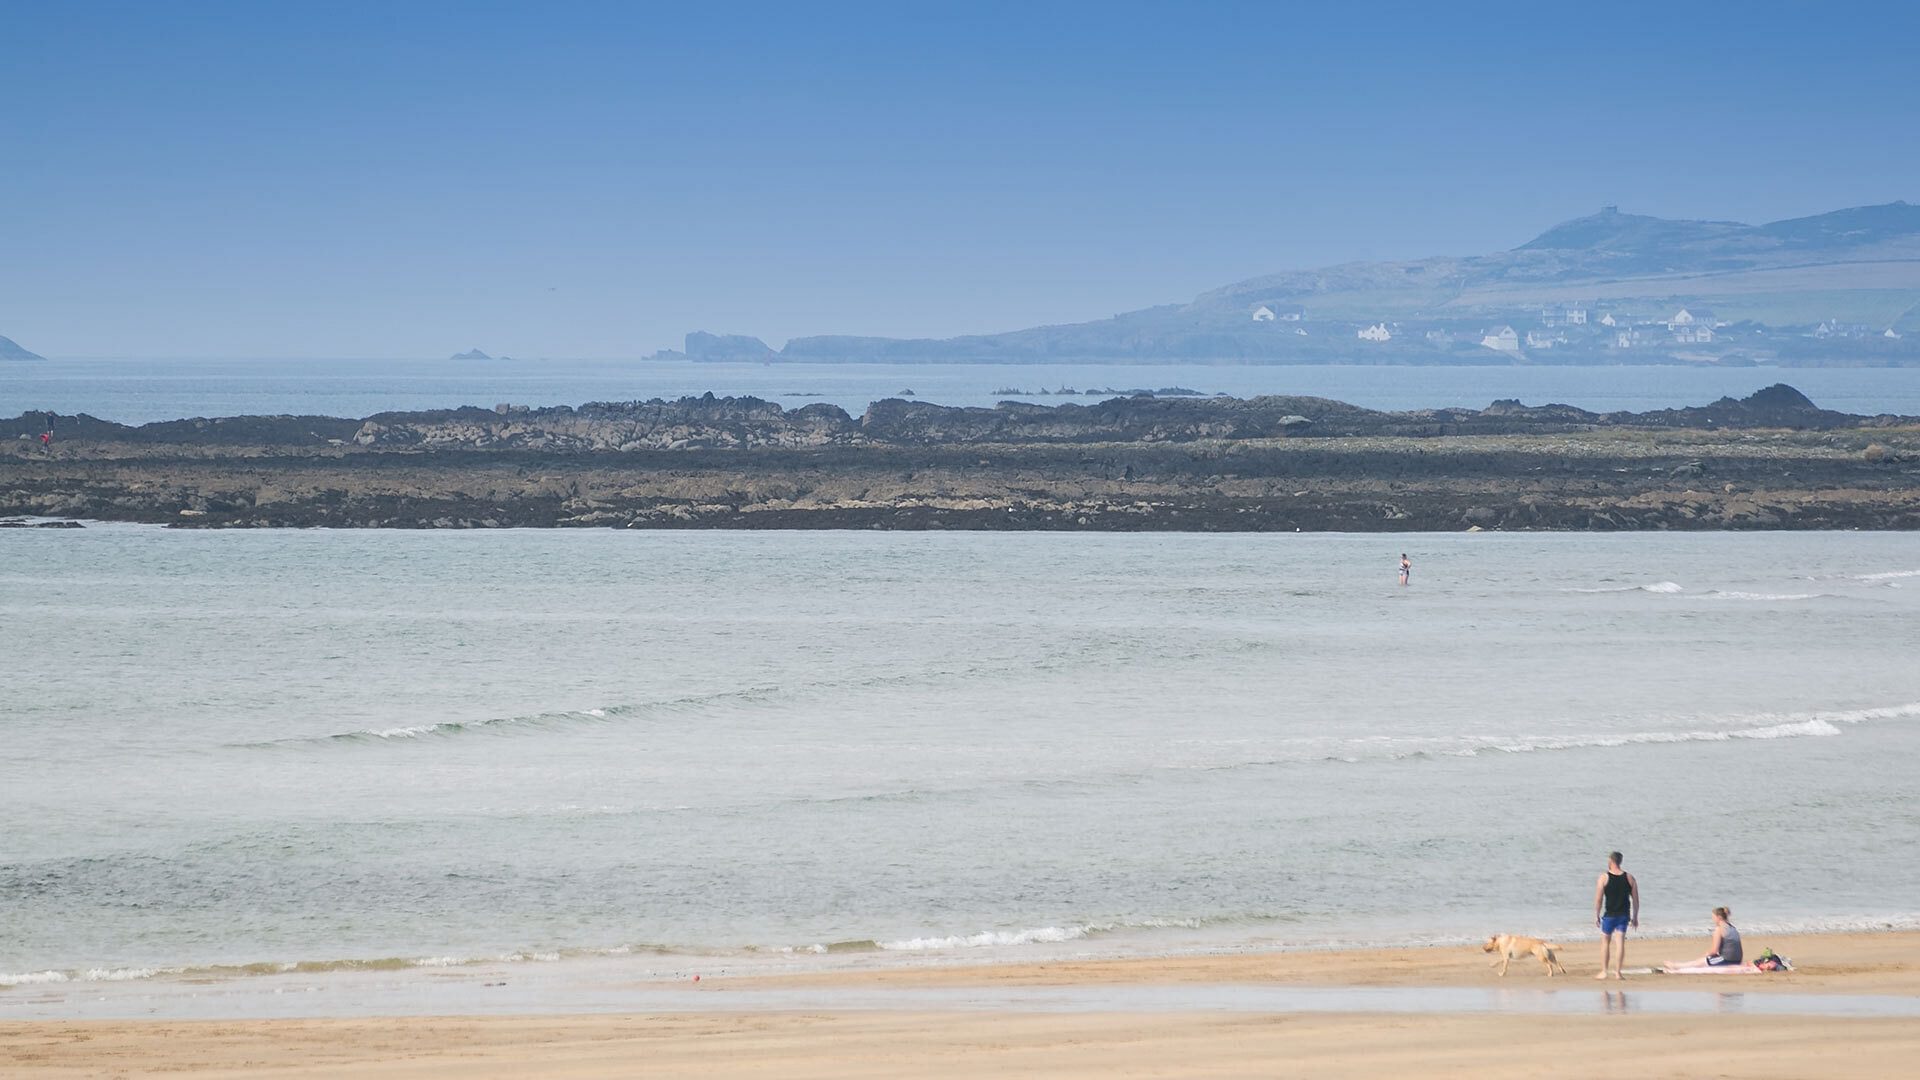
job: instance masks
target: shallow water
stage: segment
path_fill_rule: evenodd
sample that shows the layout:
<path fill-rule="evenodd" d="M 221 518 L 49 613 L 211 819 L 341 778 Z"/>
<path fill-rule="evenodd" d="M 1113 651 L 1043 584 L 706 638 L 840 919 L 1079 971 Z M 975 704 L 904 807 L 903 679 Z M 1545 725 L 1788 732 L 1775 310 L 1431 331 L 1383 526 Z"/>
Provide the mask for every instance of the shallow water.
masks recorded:
<path fill-rule="evenodd" d="M 218 965 L 402 966 L 486 959 L 658 954 L 666 964 L 1080 951 L 1102 953 L 1468 939 L 1498 929 L 1568 938 L 1586 931 L 1601 853 L 1621 847 L 1646 890 L 1648 932 L 1696 933 L 1712 904 L 1731 904 L 1749 931 L 1915 924 L 1920 805 L 1911 780 L 1920 724 L 1920 547 L 1900 534 L 1286 536 L 289 532 L 205 532 L 99 525 L 82 531 L 0 531 L 0 619 L 8 628 L 0 785 L 0 994 Z M 1414 586 L 1393 585 L 1400 550 L 1414 559 Z"/>
<path fill-rule="evenodd" d="M 207 984 L 165 981 L 55 989 L 0 998 L 0 1017 L 9 1020 L 180 1020 L 455 1015 L 459 1016 L 616 1013 L 648 1015 L 793 1012 L 911 1012 L 1352 1014 L 1734 1015 L 1848 1018 L 1920 1018 L 1920 997 L 1678 988 L 1662 977 L 1601 989 L 1584 979 L 1497 988 L 1288 986 L 1267 984 L 1100 985 L 1067 987 L 881 988 L 737 988 L 720 981 L 671 985 L 617 981 L 607 961 L 595 961 L 535 971 L 494 967 L 448 976 L 425 973 L 288 976 Z"/>

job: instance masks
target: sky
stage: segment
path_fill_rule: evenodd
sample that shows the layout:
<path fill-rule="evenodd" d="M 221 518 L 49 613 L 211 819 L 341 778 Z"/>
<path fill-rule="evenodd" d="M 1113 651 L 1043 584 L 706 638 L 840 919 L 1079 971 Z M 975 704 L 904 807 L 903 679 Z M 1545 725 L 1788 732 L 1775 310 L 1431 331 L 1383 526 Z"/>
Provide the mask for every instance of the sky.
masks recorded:
<path fill-rule="evenodd" d="M 632 358 L 677 345 L 688 330 L 757 334 L 773 344 L 820 332 L 937 337 L 1093 319 L 1191 296 L 1253 275 L 1348 261 L 1496 251 L 1607 204 L 1657 216 L 1765 221 L 1920 196 L 1920 5 L 1183 3 L 730 4 L 548 3 L 44 3 L 0 2 L 0 332 L 47 356 L 438 357 L 474 346 L 519 357 Z"/>

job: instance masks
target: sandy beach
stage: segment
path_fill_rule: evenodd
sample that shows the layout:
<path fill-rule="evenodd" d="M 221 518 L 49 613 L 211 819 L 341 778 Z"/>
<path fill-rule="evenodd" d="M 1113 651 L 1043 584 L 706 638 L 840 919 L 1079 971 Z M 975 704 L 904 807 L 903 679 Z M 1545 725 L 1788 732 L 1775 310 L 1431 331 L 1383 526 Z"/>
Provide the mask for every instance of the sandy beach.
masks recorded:
<path fill-rule="evenodd" d="M 1645 976 L 1599 985 L 1587 942 L 1566 948 L 1571 977 L 1550 980 L 1520 964 L 1502 981 L 1474 948 L 1376 949 L 886 969 L 702 982 L 713 1009 L 690 1000 L 672 1010 L 607 1015 L 0 1023 L 0 1055 L 10 1076 L 113 1075 L 448 1077 L 686 1075 L 726 1077 L 1047 1076 L 1575 1076 L 1882 1077 L 1902 1074 L 1920 1052 L 1920 1018 L 1757 1013 L 1763 995 L 1780 1001 L 1920 999 L 1920 932 L 1751 937 L 1793 958 L 1800 971 L 1762 976 Z M 992 1007 L 994 993 L 1038 989 L 1288 986 L 1308 988 L 1503 989 L 1537 1000 L 1550 987 L 1580 1009 L 1562 1015 L 1525 1012 L 1252 1012 L 1224 1009 L 1049 1011 Z M 898 1008 L 741 1010 L 728 1002 L 731 995 L 806 988 L 898 991 Z M 979 991 L 969 1008 L 918 1009 L 911 995 L 959 988 Z M 1638 941 L 1633 964 L 1687 956 L 1693 940 Z M 1722 994 L 1713 1013 L 1674 1013 L 1662 1004 Z"/>

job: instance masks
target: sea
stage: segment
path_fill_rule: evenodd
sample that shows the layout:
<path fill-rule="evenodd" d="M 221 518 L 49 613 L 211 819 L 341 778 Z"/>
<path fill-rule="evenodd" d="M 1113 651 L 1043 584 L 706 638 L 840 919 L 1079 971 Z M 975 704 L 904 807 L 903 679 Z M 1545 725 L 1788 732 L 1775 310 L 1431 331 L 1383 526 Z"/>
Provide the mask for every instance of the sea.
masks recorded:
<path fill-rule="evenodd" d="M 1919 926 L 1920 544 L 1886 533 L 1338 535 L 217 531 L 97 524 L 82 530 L 0 530 L 6 702 L 0 714 L 0 995 L 45 984 L 582 960 L 642 973 L 1458 941 L 1498 931 L 1590 939 L 1594 879 L 1615 848 L 1642 882 L 1647 933 L 1704 936 L 1711 906 L 1729 904 L 1747 932 Z"/>
<path fill-rule="evenodd" d="M 381 412 L 511 404 L 546 406 L 712 394 L 761 397 L 790 408 L 816 401 L 831 402 L 858 416 L 874 400 L 902 396 L 954 406 L 990 406 L 1002 400 L 1087 404 L 1112 395 L 1087 392 L 1181 388 L 1207 394 L 1292 394 L 1327 397 L 1378 410 L 1485 406 L 1496 399 L 1517 398 L 1528 404 L 1566 403 L 1597 411 L 1642 410 L 1703 404 L 1728 395 L 1740 397 L 1777 382 L 1790 383 L 1825 408 L 1858 413 L 1920 415 L 1920 367 L 1867 369 L 1680 366 L 1295 366 L 1240 364 L 916 364 L 703 363 L 658 361 L 120 359 L 0 363 L 0 417 L 32 410 L 87 414 L 128 424 L 192 417 L 292 414 L 362 417 Z"/>
<path fill-rule="evenodd" d="M 1901 533 L 1236 535 L 184 530 L 96 522 L 81 530 L 0 529 L 0 1016 L 53 989 L 390 972 L 591 970 L 595 979 L 1008 959 L 1464 942 L 1499 931 L 1590 941 L 1594 880 L 1614 848 L 1642 882 L 1646 934 L 1706 937 L 1710 907 L 1729 904 L 1752 941 L 1783 930 L 1920 927 L 1920 542 Z M 126 420 L 249 412 L 367 413 L 389 408 L 809 390 L 852 407 L 906 387 L 957 404 L 989 402 L 997 385 L 1045 382 L 1319 394 L 1384 407 L 1553 399 L 1598 408 L 1681 405 L 1788 380 L 1830 408 L 1920 413 L 1920 383 L 1907 371 L 1126 368 L 1072 369 L 577 367 L 481 377 L 446 365 L 333 371 L 107 361 L 5 369 L 11 402 Z"/>

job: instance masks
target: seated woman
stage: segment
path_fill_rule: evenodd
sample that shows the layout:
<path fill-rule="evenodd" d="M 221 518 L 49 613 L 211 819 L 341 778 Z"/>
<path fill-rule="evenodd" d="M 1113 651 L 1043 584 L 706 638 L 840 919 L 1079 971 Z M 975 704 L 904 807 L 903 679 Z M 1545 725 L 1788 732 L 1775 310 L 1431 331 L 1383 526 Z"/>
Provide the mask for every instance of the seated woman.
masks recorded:
<path fill-rule="evenodd" d="M 1725 968 L 1743 970 L 1750 969 L 1751 965 L 1744 964 L 1740 933 L 1730 920 L 1730 910 L 1724 906 L 1713 909 L 1714 930 L 1707 955 L 1692 960 L 1670 962 L 1662 969 L 1669 972 L 1694 971 Z"/>

